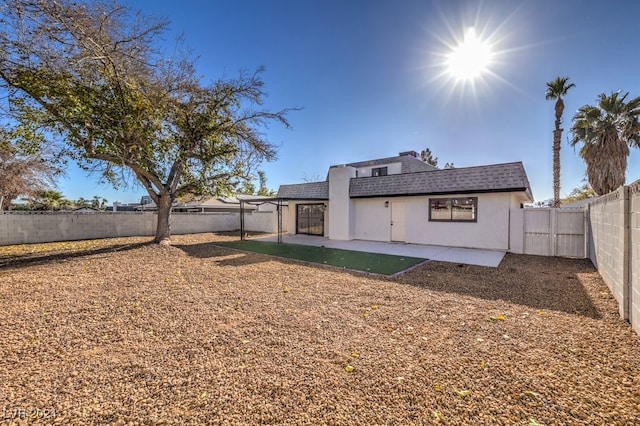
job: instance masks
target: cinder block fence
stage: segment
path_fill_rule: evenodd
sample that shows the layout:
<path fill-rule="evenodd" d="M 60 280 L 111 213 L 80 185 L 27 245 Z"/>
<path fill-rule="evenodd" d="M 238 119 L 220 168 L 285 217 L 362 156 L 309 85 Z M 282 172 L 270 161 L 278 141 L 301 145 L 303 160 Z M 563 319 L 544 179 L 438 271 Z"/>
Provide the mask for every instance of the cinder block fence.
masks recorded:
<path fill-rule="evenodd" d="M 631 324 L 635 331 L 640 334 L 640 179 L 629 186 L 624 186 L 613 192 L 598 198 L 588 206 L 590 244 L 589 257 L 610 289 L 619 306 L 620 315 Z"/>
<path fill-rule="evenodd" d="M 157 221 L 157 214 L 153 212 L 102 212 L 80 213 L 58 212 L 4 212 L 0 217 L 0 245 L 22 244 L 133 236 L 152 236 L 155 232 Z M 239 213 L 171 213 L 171 234 L 182 234 L 233 231 L 238 230 L 240 222 Z M 272 211 L 256 212 L 245 213 L 245 230 L 257 232 L 277 232 L 277 213 Z"/>

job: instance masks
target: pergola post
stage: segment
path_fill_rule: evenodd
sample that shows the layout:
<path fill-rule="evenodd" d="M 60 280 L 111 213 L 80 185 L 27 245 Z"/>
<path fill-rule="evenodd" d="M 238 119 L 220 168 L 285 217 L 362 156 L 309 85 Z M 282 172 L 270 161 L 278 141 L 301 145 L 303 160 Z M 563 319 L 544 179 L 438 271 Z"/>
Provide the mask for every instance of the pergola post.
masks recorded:
<path fill-rule="evenodd" d="M 277 223 L 278 233 L 277 240 L 278 244 L 283 242 L 282 235 L 283 230 L 282 223 L 282 199 L 278 197 L 277 204 Z"/>
<path fill-rule="evenodd" d="M 243 240 L 245 239 L 244 228 L 244 202 L 241 198 L 240 201 L 240 239 Z"/>

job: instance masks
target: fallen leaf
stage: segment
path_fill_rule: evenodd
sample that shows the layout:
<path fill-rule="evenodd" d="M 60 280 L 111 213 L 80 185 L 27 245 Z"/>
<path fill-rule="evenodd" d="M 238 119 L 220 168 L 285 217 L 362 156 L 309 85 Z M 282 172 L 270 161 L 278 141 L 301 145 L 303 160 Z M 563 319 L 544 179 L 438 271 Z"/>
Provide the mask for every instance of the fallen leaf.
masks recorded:
<path fill-rule="evenodd" d="M 485 370 L 485 367 L 486 365 L 484 360 L 483 359 L 480 363 L 480 368 L 481 370 Z"/>
<path fill-rule="evenodd" d="M 367 312 L 363 312 L 362 316 L 365 318 L 369 315 L 368 314 Z"/>
<path fill-rule="evenodd" d="M 434 386 L 434 390 L 437 392 L 442 392 L 442 390 L 443 390 L 441 385 L 439 384 L 435 384 Z"/>
<path fill-rule="evenodd" d="M 471 390 L 457 390 L 456 392 L 458 396 L 459 396 L 462 398 L 469 396 L 472 392 Z"/>
<path fill-rule="evenodd" d="M 539 394 L 533 391 L 529 390 L 528 390 L 523 393 L 526 395 L 531 397 L 535 397 L 534 398 L 539 396 Z"/>
<path fill-rule="evenodd" d="M 345 371 L 349 373 L 354 371 L 354 367 L 350 365 L 347 365 L 344 367 Z"/>
<path fill-rule="evenodd" d="M 544 426 L 543 424 L 538 422 L 534 419 L 533 418 L 529 418 L 529 426 Z"/>
<path fill-rule="evenodd" d="M 503 314 L 497 314 L 499 315 L 491 316 L 490 319 L 493 320 L 498 321 L 502 321 L 506 320 L 506 316 Z"/>
<path fill-rule="evenodd" d="M 359 357 L 359 353 L 354 351 L 354 352 L 351 353 L 351 356 L 355 358 Z"/>
<path fill-rule="evenodd" d="M 375 305 L 372 305 L 372 309 L 376 310 L 380 308 L 379 307 L 377 304 L 373 304 Z"/>
<path fill-rule="evenodd" d="M 439 411 L 433 410 L 432 413 L 436 419 L 440 420 L 441 418 L 441 413 Z"/>

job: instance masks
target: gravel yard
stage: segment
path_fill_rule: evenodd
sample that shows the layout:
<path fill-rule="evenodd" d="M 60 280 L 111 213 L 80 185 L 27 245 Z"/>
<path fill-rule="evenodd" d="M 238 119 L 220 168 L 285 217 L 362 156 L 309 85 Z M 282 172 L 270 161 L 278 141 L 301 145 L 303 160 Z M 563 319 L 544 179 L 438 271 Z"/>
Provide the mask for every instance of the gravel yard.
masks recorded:
<path fill-rule="evenodd" d="M 215 246 L 211 242 L 238 239 L 227 235 L 205 234 L 173 237 L 174 247 L 149 245 L 146 238 L 136 238 L 0 247 L 0 422 L 82 424 L 434 424 L 512 425 L 637 424 L 640 414 L 640 337 L 619 317 L 616 302 L 589 261 L 508 255 L 497 269 L 432 262 L 392 279 L 244 253 Z"/>

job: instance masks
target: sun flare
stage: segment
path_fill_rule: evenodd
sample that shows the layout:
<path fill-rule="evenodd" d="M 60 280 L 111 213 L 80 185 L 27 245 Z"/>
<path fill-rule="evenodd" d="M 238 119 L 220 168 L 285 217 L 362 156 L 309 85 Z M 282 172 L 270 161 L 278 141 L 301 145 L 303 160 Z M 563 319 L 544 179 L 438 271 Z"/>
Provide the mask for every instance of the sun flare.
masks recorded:
<path fill-rule="evenodd" d="M 451 52 L 447 55 L 446 63 L 447 69 L 447 73 L 458 81 L 472 81 L 487 72 L 492 61 L 493 53 L 491 47 L 487 42 L 480 39 L 476 34 L 475 29 L 472 27 L 466 31 L 463 41 L 453 48 Z"/>

